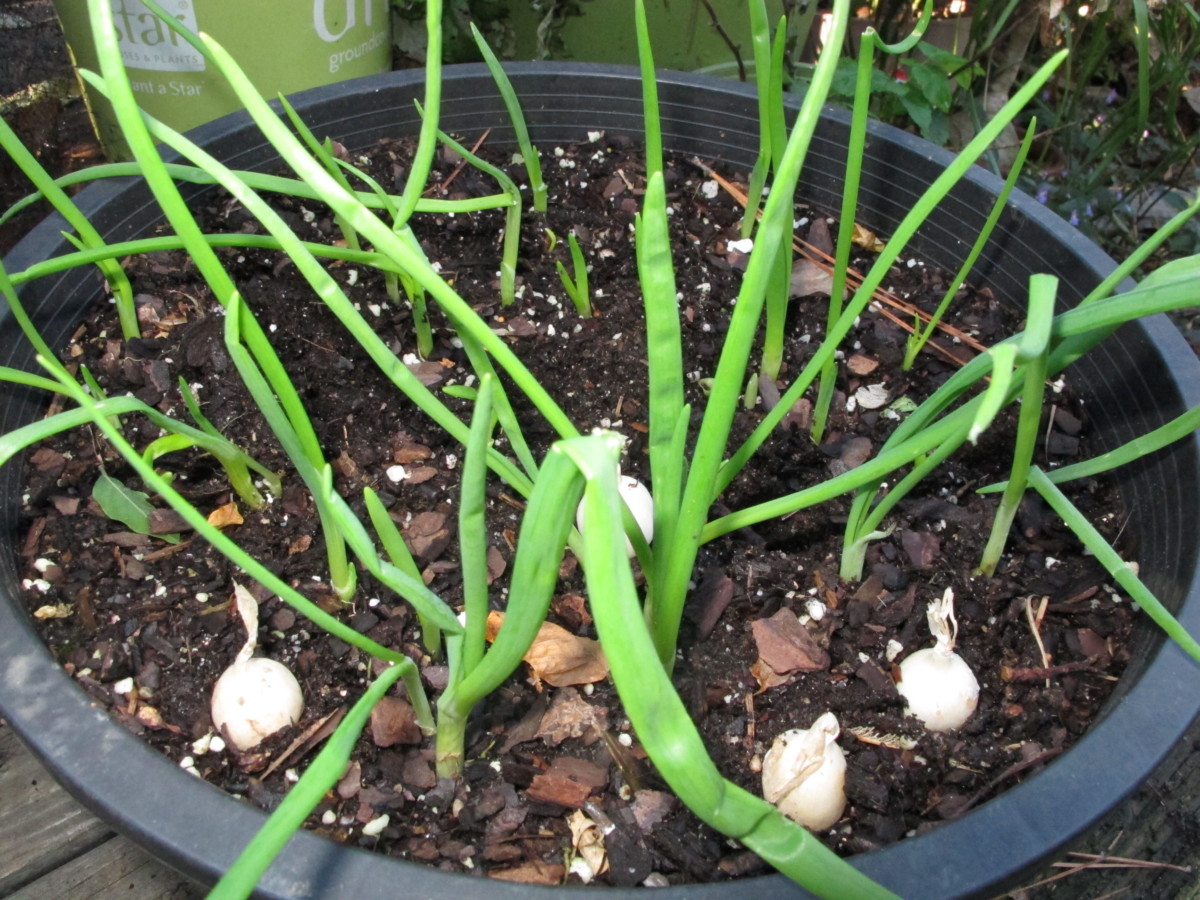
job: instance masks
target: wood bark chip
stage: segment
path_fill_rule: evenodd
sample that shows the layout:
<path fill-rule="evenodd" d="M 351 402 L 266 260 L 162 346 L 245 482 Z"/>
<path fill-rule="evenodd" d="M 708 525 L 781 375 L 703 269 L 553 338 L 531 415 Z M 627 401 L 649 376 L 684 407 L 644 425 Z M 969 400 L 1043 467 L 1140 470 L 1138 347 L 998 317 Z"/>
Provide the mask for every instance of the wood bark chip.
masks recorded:
<path fill-rule="evenodd" d="M 555 746 L 570 738 L 581 738 L 594 728 L 598 731 L 607 729 L 607 711 L 587 703 L 573 687 L 566 687 L 556 691 L 549 708 L 541 718 L 534 737 L 542 740 L 549 745 Z M 592 740 L 587 743 L 594 742 L 596 734 L 592 734 Z"/>
<path fill-rule="evenodd" d="M 414 708 L 406 701 L 396 697 L 384 696 L 372 710 L 370 720 L 372 739 L 377 747 L 388 747 L 398 744 L 419 744 L 423 738 L 422 732 L 416 722 Z"/>
<path fill-rule="evenodd" d="M 361 765 L 357 762 L 352 762 L 336 785 L 336 791 L 339 797 L 344 800 L 351 798 L 359 792 L 361 785 Z"/>
<path fill-rule="evenodd" d="M 417 466 L 408 469 L 404 480 L 411 485 L 421 484 L 431 480 L 439 474 L 438 470 L 429 466 Z"/>
<path fill-rule="evenodd" d="M 486 554 L 488 577 L 486 582 L 490 585 L 498 578 L 503 575 L 507 567 L 507 562 L 499 549 L 493 546 L 489 546 Z"/>
<path fill-rule="evenodd" d="M 532 800 L 551 803 L 568 808 L 580 808 L 592 794 L 605 786 L 608 780 L 606 772 L 598 766 L 585 760 L 571 757 L 558 757 L 546 772 L 535 775 L 525 794 Z"/>
<path fill-rule="evenodd" d="M 168 534 L 191 529 L 190 525 L 182 515 L 172 509 L 155 509 L 148 513 L 148 527 L 151 533 L 157 535 Z"/>
<path fill-rule="evenodd" d="M 432 449 L 425 445 L 410 441 L 401 441 L 393 447 L 393 462 L 406 465 L 430 459 L 433 455 Z"/>
<path fill-rule="evenodd" d="M 878 361 L 859 353 L 855 353 L 846 361 L 847 369 L 854 374 L 862 376 L 868 375 L 875 371 L 879 365 Z"/>
<path fill-rule="evenodd" d="M 671 813 L 675 806 L 676 800 L 673 794 L 666 792 L 647 789 L 636 791 L 630 807 L 637 823 L 643 832 L 650 833 Z"/>
<path fill-rule="evenodd" d="M 695 623 L 697 630 L 697 639 L 703 641 L 711 634 L 721 616 L 732 600 L 734 593 L 734 583 L 723 570 L 715 567 L 706 574 L 688 605 L 688 617 Z"/>
<path fill-rule="evenodd" d="M 592 624 L 593 620 L 587 608 L 586 598 L 576 593 L 568 593 L 557 597 L 552 602 L 552 608 L 555 614 L 567 624 L 565 625 L 573 630 L 578 631 Z"/>
<path fill-rule="evenodd" d="M 905 553 L 916 568 L 925 569 L 932 565 L 940 555 L 941 543 L 939 537 L 927 532 L 904 531 L 900 535 L 901 545 Z"/>
<path fill-rule="evenodd" d="M 289 556 L 305 552 L 311 547 L 312 541 L 312 536 L 307 534 L 299 536 L 289 544 L 288 551 Z"/>
<path fill-rule="evenodd" d="M 444 513 L 432 512 L 422 512 L 415 515 L 404 530 L 404 536 L 411 552 L 418 561 L 427 562 L 437 559 L 450 543 L 451 533 L 447 525 L 448 516 Z"/>
<path fill-rule="evenodd" d="M 790 279 L 789 294 L 790 298 L 800 298 L 812 296 L 829 296 L 832 290 L 832 273 L 806 257 L 801 257 L 794 263 Z"/>

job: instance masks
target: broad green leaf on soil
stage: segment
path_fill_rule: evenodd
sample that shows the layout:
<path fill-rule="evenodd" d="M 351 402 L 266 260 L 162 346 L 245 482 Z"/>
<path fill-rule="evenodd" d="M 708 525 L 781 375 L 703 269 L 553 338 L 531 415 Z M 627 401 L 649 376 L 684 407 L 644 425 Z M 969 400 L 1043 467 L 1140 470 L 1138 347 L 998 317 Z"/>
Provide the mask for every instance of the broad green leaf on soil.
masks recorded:
<path fill-rule="evenodd" d="M 136 533 L 150 535 L 155 533 L 150 528 L 149 516 L 154 510 L 147 494 L 130 488 L 106 473 L 101 473 L 93 489 L 92 496 L 108 518 L 123 524 Z M 179 534 L 154 534 L 169 543 L 178 543 Z"/>

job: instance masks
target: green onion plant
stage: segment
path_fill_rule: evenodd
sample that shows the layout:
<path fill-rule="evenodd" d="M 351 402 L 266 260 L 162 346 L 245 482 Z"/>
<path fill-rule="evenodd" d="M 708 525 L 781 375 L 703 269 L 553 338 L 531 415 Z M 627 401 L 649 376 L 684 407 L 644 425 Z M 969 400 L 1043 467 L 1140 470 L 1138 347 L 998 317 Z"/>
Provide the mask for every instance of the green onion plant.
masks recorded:
<path fill-rule="evenodd" d="M 623 441 L 610 431 L 584 435 L 518 357 L 427 258 L 411 226 L 415 215 L 505 210 L 497 299 L 514 305 L 523 198 L 512 179 L 440 129 L 442 0 L 426 2 L 429 48 L 418 136 L 404 188 L 395 195 L 341 156 L 331 137 L 315 134 L 285 100 L 282 116 L 260 96 L 233 59 L 207 36 L 190 34 L 152 0 L 146 3 L 221 72 L 291 175 L 238 172 L 136 107 L 106 0 L 90 0 L 101 70 L 85 77 L 111 100 L 135 159 L 54 180 L 3 126 L 0 141 L 75 230 L 76 251 L 0 277 L 2 292 L 46 374 L 0 370 L 3 381 L 54 392 L 73 406 L 0 438 L 0 463 L 64 428 L 91 425 L 125 461 L 149 497 L 176 510 L 215 550 L 323 629 L 362 650 L 380 672 L 218 889 L 218 896 L 246 896 L 275 853 L 339 776 L 372 705 L 398 681 L 435 745 L 438 776 L 458 777 L 465 766 L 467 718 L 515 671 L 546 617 L 564 555 L 571 551 L 581 563 L 595 622 L 619 695 L 640 740 L 664 779 L 702 820 L 742 843 L 820 897 L 890 897 L 764 800 L 734 785 L 718 772 L 671 682 L 683 610 L 701 547 L 739 528 L 848 497 L 841 575 L 860 580 L 868 545 L 888 532 L 891 510 L 951 454 L 980 435 L 1009 403 L 1021 401 L 1013 461 L 980 571 L 996 570 L 1015 510 L 1027 488 L 1042 495 L 1158 624 L 1200 660 L 1198 647 L 1054 487 L 1061 477 L 1082 477 L 1157 450 L 1197 428 L 1197 411 L 1093 462 L 1048 472 L 1034 464 L 1044 384 L 1126 321 L 1192 303 L 1200 257 L 1166 265 L 1131 292 L 1112 298 L 1112 289 L 1200 210 L 1200 201 L 1174 218 L 1076 309 L 1056 314 L 1054 279 L 1037 275 L 1030 282 L 1026 329 L 964 365 L 902 422 L 872 460 L 824 482 L 717 516 L 712 510 L 801 396 L 816 395 L 815 441 L 825 429 L 843 341 L 923 222 L 1064 63 L 1060 53 L 1041 66 L 911 207 L 855 290 L 849 290 L 849 256 L 866 135 L 874 52 L 906 53 L 919 41 L 931 4 L 910 38 L 886 46 L 870 30 L 863 36 L 825 336 L 797 373 L 783 371 L 796 185 L 836 71 L 851 13 L 849 0 L 834 0 L 832 31 L 798 111 L 789 125 L 782 98 L 786 19 L 771 29 L 762 0 L 749 2 L 759 94 L 760 143 L 741 232 L 754 242 L 701 410 L 689 404 L 653 54 L 641 0 L 636 0 L 634 22 L 641 61 L 645 132 L 645 189 L 633 236 L 648 348 L 648 457 L 654 538 L 646 540 L 617 489 Z M 332 465 L 296 386 L 216 251 L 228 247 L 280 250 L 398 393 L 464 448 L 457 520 L 463 592 L 453 602 L 429 589 L 382 497 L 368 488 L 360 499 L 335 491 Z M 19 303 L 14 286 L 73 267 L 97 266 L 114 292 L 126 338 L 140 333 L 122 258 L 169 249 L 184 249 L 224 312 L 224 348 L 287 459 L 285 470 L 272 473 L 220 434 L 186 383 L 179 398 L 193 425 L 129 397 L 104 397 L 94 381 L 59 364 Z M 365 637 L 315 605 L 211 523 L 171 482 L 166 453 L 194 447 L 218 458 L 234 491 L 251 507 L 298 481 L 311 496 L 322 528 L 330 584 L 347 605 L 359 595 L 363 571 L 414 608 L 427 654 L 444 653 L 449 682 L 431 703 L 411 658 Z M 326 268 L 335 259 L 379 272 L 394 302 L 404 293 L 411 304 L 419 354 L 432 352 L 435 320 L 452 330 L 471 366 L 474 383 L 436 391 L 424 385 L 366 320 Z M 106 244 L 74 208 L 64 188 L 83 181 L 134 174 L 145 178 L 172 233 Z M 498 480 L 525 504 L 505 602 L 489 594 L 487 563 L 489 481 Z M 179 184 L 220 184 L 263 228 L 261 235 L 205 233 L 188 208 Z M 423 197 L 439 141 L 496 185 L 486 197 L 455 201 Z M 517 137 L 536 213 L 550 202 L 517 93 L 476 31 Z M 268 195 L 325 203 L 346 246 L 304 242 L 266 200 Z M 732 443 L 734 419 L 755 384 L 785 378 L 779 401 L 743 440 Z M 999 220 L 1014 174 L 930 325 L 912 339 L 908 362 L 919 353 Z M 559 275 L 581 318 L 592 316 L 586 261 L 574 232 L 568 233 L 572 270 L 559 263 Z M 165 435 L 139 449 L 125 437 L 123 418 L 146 417 Z M 531 416 L 555 437 L 540 457 L 529 439 Z M 490 647 L 484 637 L 488 611 L 504 605 L 505 618 Z M 176 151 L 185 162 L 164 163 L 157 141 Z"/>

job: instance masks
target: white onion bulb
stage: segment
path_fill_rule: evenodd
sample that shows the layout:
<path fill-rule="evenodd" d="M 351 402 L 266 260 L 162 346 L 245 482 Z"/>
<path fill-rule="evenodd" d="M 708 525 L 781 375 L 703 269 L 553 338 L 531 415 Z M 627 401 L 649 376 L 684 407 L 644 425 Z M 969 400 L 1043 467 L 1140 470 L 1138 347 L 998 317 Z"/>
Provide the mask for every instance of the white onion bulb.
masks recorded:
<path fill-rule="evenodd" d="M 277 661 L 262 656 L 233 663 L 220 677 L 214 686 L 210 708 L 214 725 L 240 752 L 252 749 L 268 737 L 299 720 L 304 710 L 303 695 L 299 684 L 289 669 Z"/>
<path fill-rule="evenodd" d="M 654 528 L 654 508 L 652 496 L 648 488 L 636 478 L 618 474 L 618 493 L 629 509 L 648 544 L 653 540 Z M 577 508 L 576 525 L 581 534 L 584 530 L 584 504 L 582 500 Z M 626 539 L 627 553 L 631 559 L 635 554 L 632 543 Z"/>
<path fill-rule="evenodd" d="M 257 645 L 258 613 L 257 601 L 243 585 L 234 583 L 234 605 L 248 633 L 248 637 L 234 661 L 216 681 L 210 701 L 210 712 L 214 726 L 241 752 L 252 749 L 268 737 L 299 720 L 304 710 L 303 696 L 299 683 L 288 668 L 275 660 L 252 656 Z"/>
<path fill-rule="evenodd" d="M 941 732 L 955 730 L 967 721 L 977 706 L 979 691 L 978 681 L 969 666 L 954 650 L 958 627 L 953 611 L 953 591 L 947 587 L 942 599 L 930 602 L 927 613 L 930 629 L 936 640 L 936 645 L 912 653 L 902 661 L 899 667 L 900 678 L 896 688 L 907 702 L 907 712 L 919 718 L 929 730 Z"/>
<path fill-rule="evenodd" d="M 765 799 L 777 806 L 783 814 L 814 832 L 831 828 L 841 817 L 846 804 L 845 785 L 846 763 L 844 753 L 836 741 L 841 729 L 833 713 L 826 712 L 819 717 L 809 729 L 795 729 L 779 734 L 763 759 L 762 772 L 763 792 Z"/>

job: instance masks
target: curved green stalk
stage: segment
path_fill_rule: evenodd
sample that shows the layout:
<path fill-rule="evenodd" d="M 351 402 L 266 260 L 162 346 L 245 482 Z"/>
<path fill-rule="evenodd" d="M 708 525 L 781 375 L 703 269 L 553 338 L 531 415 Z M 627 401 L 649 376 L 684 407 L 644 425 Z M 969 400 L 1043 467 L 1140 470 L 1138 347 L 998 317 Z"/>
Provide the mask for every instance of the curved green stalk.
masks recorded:
<path fill-rule="evenodd" d="M 486 622 L 488 610 L 488 582 L 486 512 L 486 455 L 495 421 L 492 406 L 494 377 L 486 374 L 481 380 L 472 415 L 470 435 L 464 456 L 459 507 L 459 542 L 465 627 L 461 663 L 465 672 L 473 671 L 483 659 L 486 642 Z"/>
<path fill-rule="evenodd" d="M 190 527 L 232 562 L 323 630 L 377 658 L 397 663 L 407 662 L 407 657 L 366 637 L 327 613 L 243 550 L 219 529 L 207 522 L 207 518 L 173 488 L 171 484 L 146 463 L 94 401 L 69 377 L 61 381 L 65 393 L 83 409 L 113 447 L 135 471 L 146 486 L 158 494 L 185 519 Z M 54 372 L 53 363 L 45 367 Z"/>
<path fill-rule="evenodd" d="M 365 174 L 335 157 L 330 147 L 318 140 L 284 95 L 280 94 L 277 98 L 294 129 L 308 147 L 314 158 L 320 160 L 332 177 L 339 181 L 346 190 L 353 190 L 343 171 L 344 166 L 365 179 Z M 360 249 L 357 233 L 346 223 L 335 215 L 335 222 L 347 245 L 352 249 Z"/>
<path fill-rule="evenodd" d="M 574 229 L 568 235 L 569 248 L 572 264 L 573 278 L 561 261 L 556 261 L 556 268 L 565 290 L 580 316 L 587 318 L 592 316 L 587 264 Z"/>
<path fill-rule="evenodd" d="M 289 257 L 323 300 L 387 377 L 424 412 L 456 439 L 465 443 L 467 428 L 412 372 L 391 350 L 344 294 L 340 286 L 274 210 L 232 172 L 185 137 L 147 115 L 145 119 L 154 135 L 179 152 L 197 162 L 246 207 L 271 234 L 272 238 Z M 497 453 L 492 453 L 492 467 L 516 490 L 527 495 L 531 483 L 516 467 Z M 356 228 L 376 241 L 382 233 L 392 240 L 398 240 L 388 227 L 363 207 L 358 207 L 373 223 L 372 229 Z M 287 394 L 296 395 L 282 383 L 272 385 L 283 400 Z M 261 329 L 251 320 L 247 339 L 262 335 Z M 359 259 L 352 251 L 342 250 L 336 258 Z M 391 256 L 384 257 L 401 271 L 406 269 Z M 291 401 L 291 408 L 303 409 L 298 399 Z M 450 290 L 430 269 L 433 280 Z M 417 257 L 427 268 L 428 263 L 422 254 Z M 387 268 L 372 259 L 371 264 Z M 351 221 L 357 226 L 361 217 Z M 322 458 L 318 448 L 315 459 Z M 261 350 L 255 356 L 266 356 Z"/>
<path fill-rule="evenodd" d="M 1085 517 L 1040 468 L 1034 466 L 1028 471 L 1029 483 L 1071 529 L 1114 579 L 1163 631 L 1196 661 L 1200 662 L 1200 645 L 1142 582 L 1128 565 Z"/>
<path fill-rule="evenodd" d="M 784 874 L 820 897 L 883 900 L 895 895 L 863 875 L 767 802 L 724 779 L 713 763 L 701 737 L 663 667 L 649 663 L 658 650 L 648 631 L 636 626 L 642 613 L 626 550 L 615 474 L 622 441 L 614 434 L 599 434 L 559 443 L 553 451 L 569 455 L 584 477 L 584 568 L 592 612 L 624 707 L 639 739 L 658 770 L 678 797 L 704 821 L 753 850 Z"/>
<path fill-rule="evenodd" d="M 24 145 L 6 121 L 0 118 L 0 145 L 34 185 L 39 195 L 47 200 L 78 234 L 79 243 L 86 247 L 102 247 L 106 242 L 62 188 L 37 159 Z M 123 269 L 113 260 L 98 261 L 98 266 L 114 297 L 123 336 L 127 339 L 140 336 L 140 326 L 137 320 L 132 288 Z"/>
<path fill-rule="evenodd" d="M 535 482 L 539 467 L 506 391 L 499 380 L 491 359 L 470 333 L 460 329 L 459 338 L 479 381 L 489 378 L 493 381 L 492 388 L 493 396 L 491 404 L 498 422 L 513 454 L 531 482 Z"/>
<path fill-rule="evenodd" d="M 558 433 L 563 436 L 573 436 L 578 433 L 568 418 L 510 348 L 444 280 L 429 263 L 402 235 L 395 232 L 343 190 L 304 149 L 273 112 L 224 49 L 207 38 L 202 38 L 215 65 L 219 67 L 242 102 L 265 136 L 299 176 L 325 197 L 325 201 L 380 252 L 386 253 L 441 305 L 448 315 L 464 329 L 470 331 L 497 361 Z M 433 116 L 433 110 L 426 108 L 427 116 Z"/>
<path fill-rule="evenodd" d="M 104 79 L 98 79 L 90 73 L 80 73 L 104 91 L 111 103 L 130 151 L 143 170 L 143 176 L 173 229 L 180 235 L 187 251 L 219 303 L 226 305 L 236 300 L 237 289 L 213 250 L 205 241 L 199 226 L 166 169 L 134 97 L 129 77 L 122 60 L 112 13 L 105 0 L 88 0 L 97 53 Z M 298 448 L 313 465 L 318 465 L 323 458 L 318 439 L 305 409 L 265 335 L 251 317 L 242 336 L 257 363 L 272 381 L 271 386 L 298 440 Z M 339 536 L 336 531 L 327 531 L 325 537 L 332 564 L 337 565 Z M 344 590 L 349 583 L 342 572 L 336 579 Z M 166 14 L 151 0 L 149 5 L 161 15 Z M 167 15 L 174 28 L 179 23 Z"/>
<path fill-rule="evenodd" d="M 681 329 L 670 241 L 664 176 L 661 171 L 649 175 L 642 211 L 635 219 L 635 251 L 645 313 L 648 374 L 648 403 L 650 488 L 654 501 L 654 532 L 657 546 L 669 548 L 673 545 L 683 482 L 682 455 L 677 453 L 676 430 L 684 404 L 683 357 Z"/>
<path fill-rule="evenodd" d="M 200 412 L 190 389 L 181 378 L 181 392 L 189 412 L 200 427 L 193 428 L 132 397 L 116 398 L 115 402 L 104 397 L 85 366 L 80 372 L 88 381 L 93 398 L 103 405 L 107 415 L 113 419 L 127 412 L 141 413 L 176 440 L 201 449 L 216 458 L 229 478 L 232 487 L 250 506 L 259 507 L 264 502 L 250 475 L 251 468 L 266 480 L 274 494 L 280 494 L 279 480 L 275 473 L 261 465 L 218 431 Z M 6 367 L 0 367 L 0 379 L 63 394 L 61 380 L 70 376 L 36 329 L 15 292 L 6 271 L 0 263 L 0 291 L 14 319 L 39 356 L 54 370 L 56 380 L 46 379 Z M 83 410 L 64 411 L 1 436 L 0 464 L 10 458 L 11 454 L 43 438 L 90 421 Z M 146 454 L 147 463 L 154 459 Z"/>
<path fill-rule="evenodd" d="M 245 170 L 236 170 L 236 175 L 257 191 L 275 192 L 303 199 L 318 201 L 322 199 L 314 189 L 298 179 Z M 78 170 L 53 179 L 53 185 L 63 188 L 108 178 L 141 177 L 142 170 L 138 163 L 105 163 Z M 419 201 L 416 212 L 439 213 L 462 213 L 507 206 L 510 201 L 506 195 L 492 195 L 488 197 L 462 200 L 423 198 Z M 193 166 L 176 163 L 164 163 L 165 168 L 175 181 L 197 185 L 209 185 L 217 183 L 212 176 Z M 21 198 L 0 216 L 1 226 L 15 215 L 44 198 L 42 191 L 36 191 Z M 367 207 L 377 209 L 385 207 L 373 192 L 355 191 L 355 196 Z M 387 195 L 389 204 L 398 201 L 398 196 Z"/>
<path fill-rule="evenodd" d="M 648 26 L 645 13 L 644 0 L 635 0 L 635 29 L 642 88 L 645 149 L 647 179 L 663 171 L 663 147 L 656 75 Z"/>
<path fill-rule="evenodd" d="M 1048 365 L 1051 331 L 1058 280 L 1050 275 L 1033 275 L 1030 280 L 1027 328 L 1018 344 L 1017 359 L 1025 363 L 1022 396 L 1009 480 L 996 513 L 992 528 L 978 569 L 983 574 L 991 576 L 998 565 L 1020 502 L 1025 493 L 1028 475 L 1038 440 Z"/>
<path fill-rule="evenodd" d="M 543 180 L 538 152 L 531 142 L 521 105 L 511 82 L 498 59 L 473 21 L 470 25 L 473 38 L 498 88 L 507 111 L 528 175 L 534 210 L 543 214 L 547 208 L 547 187 Z"/>
<path fill-rule="evenodd" d="M 571 461 L 559 451 L 557 442 L 547 454 L 522 519 L 510 581 L 509 600 L 504 621 L 490 649 L 468 669 L 463 663 L 462 640 L 447 641 L 450 669 L 449 684 L 437 701 L 438 723 L 436 766 L 439 776 L 452 778 L 462 772 L 466 721 L 473 707 L 502 683 L 518 666 L 543 623 L 558 580 L 559 567 L 582 490 L 581 480 Z M 468 622 L 468 628 L 479 627 Z"/>
<path fill-rule="evenodd" d="M 323 523 L 328 523 L 338 541 L 349 545 L 359 560 L 374 576 L 403 597 L 445 632 L 456 633 L 462 631 L 450 608 L 420 580 L 415 580 L 379 558 L 366 530 L 343 499 L 331 487 L 327 463 L 314 464 L 300 449 L 299 437 L 291 426 L 286 414 L 272 392 L 272 386 L 258 369 L 251 355 L 237 337 L 250 316 L 239 296 L 235 295 L 226 315 L 225 347 L 259 410 L 268 422 L 312 496 Z M 343 585 L 352 576 L 342 568 L 340 572 Z M 331 566 L 341 563 L 349 567 L 343 556 L 340 561 L 331 555 Z"/>
<path fill-rule="evenodd" d="M 364 503 L 372 526 L 390 562 L 401 571 L 415 581 L 423 581 L 422 574 L 409 549 L 387 509 L 376 493 L 369 487 L 364 487 Z M 423 646 L 431 656 L 439 651 L 441 644 L 441 631 L 434 621 L 417 610 Z"/>
<path fill-rule="evenodd" d="M 447 134 L 438 130 L 439 139 L 474 167 L 495 179 L 511 202 L 505 209 L 506 220 L 503 232 L 502 252 L 500 263 L 500 293 L 501 305 L 510 305 L 514 302 L 517 259 L 519 249 L 522 215 L 519 188 L 503 170 L 487 162 Z M 573 248 L 578 248 L 572 234 Z M 586 267 L 583 274 L 586 280 Z M 586 281 L 583 289 L 586 294 Z"/>
<path fill-rule="evenodd" d="M 759 136 L 757 156 L 748 181 L 747 200 L 743 214 L 740 237 L 745 238 L 752 234 L 772 160 L 772 109 L 770 101 L 773 84 L 777 76 L 782 83 L 782 72 L 775 72 L 770 28 L 768 23 L 765 0 L 747 0 L 757 92 Z"/>
<path fill-rule="evenodd" d="M 424 85 L 423 114 L 418 139 L 399 206 L 396 222 L 397 226 L 407 223 L 416 209 L 428 180 L 438 140 L 437 134 L 441 108 L 443 31 L 442 26 L 443 0 L 425 0 L 426 10 L 426 56 Z"/>
<path fill-rule="evenodd" d="M 1112 450 L 1083 461 L 1044 472 L 1045 477 L 1053 484 L 1061 484 L 1074 480 L 1093 477 L 1119 468 L 1166 447 L 1189 436 L 1200 427 L 1200 405 L 1189 410 L 1162 426 L 1135 438 Z M 978 489 L 977 493 L 985 494 L 1003 491 L 1008 482 L 999 482 Z"/>

